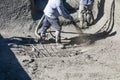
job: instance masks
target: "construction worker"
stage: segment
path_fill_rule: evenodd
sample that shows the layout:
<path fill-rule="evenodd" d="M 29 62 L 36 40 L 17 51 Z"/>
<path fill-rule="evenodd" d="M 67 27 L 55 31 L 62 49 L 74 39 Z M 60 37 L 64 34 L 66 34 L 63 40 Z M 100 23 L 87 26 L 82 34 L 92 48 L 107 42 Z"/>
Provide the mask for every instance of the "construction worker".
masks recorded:
<path fill-rule="evenodd" d="M 90 24 L 94 23 L 94 17 L 92 12 L 94 0 L 80 0 L 79 8 L 79 12 L 78 16 L 80 21 L 80 26 L 81 24 L 82 28 L 87 28 Z"/>
<path fill-rule="evenodd" d="M 60 26 L 58 17 L 61 16 L 62 16 L 67 19 L 72 20 L 73 20 L 72 16 L 71 16 L 67 13 L 66 13 L 63 5 L 63 1 L 66 1 L 64 0 L 49 0 L 44 10 L 44 13 L 45 17 L 43 21 L 43 24 L 41 28 L 41 32 L 40 35 L 42 40 L 44 40 L 44 39 L 46 35 L 45 34 L 47 29 L 52 25 L 52 26 L 55 30 L 56 31 L 55 34 L 55 39 L 56 43 L 60 43 L 61 41 L 61 26 Z"/>

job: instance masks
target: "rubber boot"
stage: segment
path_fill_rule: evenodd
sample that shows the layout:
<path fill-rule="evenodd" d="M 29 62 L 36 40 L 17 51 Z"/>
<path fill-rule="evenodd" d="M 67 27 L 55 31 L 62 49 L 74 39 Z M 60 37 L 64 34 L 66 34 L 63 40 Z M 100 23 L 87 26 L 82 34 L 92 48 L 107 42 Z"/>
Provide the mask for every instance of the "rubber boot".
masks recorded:
<path fill-rule="evenodd" d="M 87 24 L 87 17 L 86 13 L 84 13 L 83 18 L 83 22 L 82 29 L 86 29 L 88 27 Z"/>
<path fill-rule="evenodd" d="M 56 35 L 55 40 L 56 43 L 61 43 L 60 31 L 56 31 Z"/>
<path fill-rule="evenodd" d="M 87 14 L 87 21 L 88 25 L 87 23 L 88 26 L 91 25 L 92 21 L 92 14 L 91 16 L 92 12 L 90 11 L 88 11 Z"/>
<path fill-rule="evenodd" d="M 41 32 L 39 42 L 44 43 L 45 43 L 46 35 L 42 33 Z"/>
<path fill-rule="evenodd" d="M 80 24 L 78 24 L 82 27 L 80 28 L 83 28 L 84 18 L 84 13 L 80 13 Z"/>

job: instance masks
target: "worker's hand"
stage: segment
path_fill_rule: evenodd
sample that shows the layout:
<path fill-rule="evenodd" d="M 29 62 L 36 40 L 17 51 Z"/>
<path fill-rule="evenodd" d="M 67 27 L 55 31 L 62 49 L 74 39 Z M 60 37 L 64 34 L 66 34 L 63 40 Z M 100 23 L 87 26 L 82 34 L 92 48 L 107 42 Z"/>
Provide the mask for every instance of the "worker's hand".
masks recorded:
<path fill-rule="evenodd" d="M 69 16 L 69 20 L 73 21 L 74 20 L 72 16 Z"/>

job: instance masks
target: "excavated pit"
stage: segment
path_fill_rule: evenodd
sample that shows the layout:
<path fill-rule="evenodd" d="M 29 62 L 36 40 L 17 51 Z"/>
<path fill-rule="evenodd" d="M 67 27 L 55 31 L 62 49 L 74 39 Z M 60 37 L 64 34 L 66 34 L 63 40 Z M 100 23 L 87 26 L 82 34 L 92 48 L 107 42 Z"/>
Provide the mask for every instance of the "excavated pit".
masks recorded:
<path fill-rule="evenodd" d="M 78 34 L 74 24 L 73 25 L 70 21 L 60 17 L 60 21 L 63 26 L 62 27 L 62 40 L 64 47 L 64 49 L 60 49 L 54 42 L 54 38 L 50 35 L 49 31 L 53 31 L 50 28 L 48 31 L 48 36 L 47 40 L 45 44 L 42 44 L 38 43 L 34 34 L 35 28 L 43 13 L 42 12 L 44 7 L 45 7 L 47 0 L 2 0 L 0 2 L 0 59 L 0 80 L 119 80 L 120 78 L 120 67 L 119 69 L 120 63 L 120 53 L 119 55 L 120 49 L 119 43 L 120 38 L 119 29 L 120 31 L 119 25 L 120 27 L 120 8 L 119 6 L 120 2 L 119 0 L 95 0 L 94 8 L 93 11 L 95 18 L 96 23 L 88 28 L 89 29 L 83 29 L 83 34 Z M 68 10 L 74 18 L 76 23 L 79 24 L 78 18 L 77 16 L 78 12 L 79 0 L 65 0 L 68 2 L 64 4 Z M 97 1 L 100 1 L 98 6 Z M 38 1 L 38 3 L 34 2 Z M 54 35 L 54 30 L 53 33 Z"/>

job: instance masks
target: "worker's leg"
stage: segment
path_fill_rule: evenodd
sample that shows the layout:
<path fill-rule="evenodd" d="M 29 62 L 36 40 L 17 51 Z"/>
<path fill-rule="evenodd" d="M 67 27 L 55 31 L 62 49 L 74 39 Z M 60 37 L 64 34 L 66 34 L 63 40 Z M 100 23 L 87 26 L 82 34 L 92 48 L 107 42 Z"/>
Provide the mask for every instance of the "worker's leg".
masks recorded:
<path fill-rule="evenodd" d="M 55 38 L 56 43 L 60 43 L 61 41 L 61 29 L 58 18 L 54 19 L 48 18 L 48 20 L 52 26 L 55 30 L 56 32 L 55 31 L 55 36 L 56 40 Z"/>
<path fill-rule="evenodd" d="M 84 5 L 82 4 L 79 5 L 78 17 L 80 22 L 80 26 L 83 27 L 84 19 Z"/>
<path fill-rule="evenodd" d="M 41 26 L 41 30 L 40 34 L 41 38 L 47 37 L 46 36 L 46 31 L 50 26 L 50 25 L 49 21 L 48 21 L 46 16 L 45 16 L 42 27 Z"/>
<path fill-rule="evenodd" d="M 92 12 L 93 6 L 93 4 L 87 6 L 89 7 L 86 9 L 88 9 L 87 14 L 87 18 L 88 26 L 90 24 L 91 25 L 94 21 L 94 17 Z"/>

